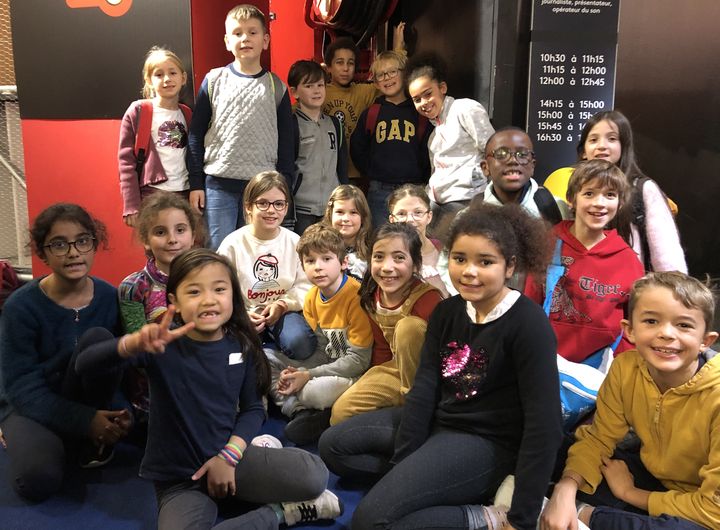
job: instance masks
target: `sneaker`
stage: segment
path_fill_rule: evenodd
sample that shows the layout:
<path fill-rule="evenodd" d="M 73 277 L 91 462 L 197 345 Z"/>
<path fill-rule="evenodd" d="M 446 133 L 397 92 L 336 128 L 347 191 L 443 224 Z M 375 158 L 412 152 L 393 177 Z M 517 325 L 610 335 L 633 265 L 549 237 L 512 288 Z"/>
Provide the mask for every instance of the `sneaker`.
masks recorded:
<path fill-rule="evenodd" d="M 300 411 L 294 415 L 292 420 L 285 426 L 284 432 L 288 439 L 298 445 L 307 445 L 316 442 L 324 431 L 330 427 L 331 408 L 321 410 L 313 409 L 305 409 Z"/>
<path fill-rule="evenodd" d="M 114 447 L 102 445 L 99 448 L 91 443 L 87 443 L 80 451 L 79 462 L 80 467 L 84 469 L 91 469 L 103 466 L 110 462 L 114 456 Z"/>
<path fill-rule="evenodd" d="M 271 435 L 267 434 L 263 434 L 252 438 L 251 445 L 260 447 L 273 448 L 279 449 L 283 447 L 282 442 L 277 438 Z"/>
<path fill-rule="evenodd" d="M 286 525 L 293 525 L 302 522 L 310 522 L 322 519 L 334 519 L 343 514 L 344 508 L 342 501 L 330 490 L 325 490 L 320 496 L 313 500 L 298 502 L 291 502 L 281 503 L 285 519 Z"/>
<path fill-rule="evenodd" d="M 503 506 L 507 509 L 510 510 L 515 484 L 514 475 L 508 475 L 503 481 L 497 490 L 494 500 L 494 505 L 499 506 Z"/>

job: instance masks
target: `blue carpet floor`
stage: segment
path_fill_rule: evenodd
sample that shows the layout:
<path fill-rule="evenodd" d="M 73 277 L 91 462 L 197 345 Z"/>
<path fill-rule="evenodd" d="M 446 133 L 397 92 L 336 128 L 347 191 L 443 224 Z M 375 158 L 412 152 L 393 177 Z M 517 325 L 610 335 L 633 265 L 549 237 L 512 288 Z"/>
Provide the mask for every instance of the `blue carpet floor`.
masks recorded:
<path fill-rule="evenodd" d="M 63 491 L 43 503 L 30 503 L 17 496 L 10 486 L 7 477 L 7 456 L 0 448 L 0 530 L 75 530 L 84 529 L 124 530 L 156 529 L 156 505 L 154 491 L 151 483 L 138 477 L 138 469 L 143 450 L 135 445 L 123 443 L 117 446 L 115 457 L 111 463 L 104 468 L 92 470 L 69 469 Z M 337 476 L 331 475 L 329 487 L 340 497 L 345 506 L 345 513 L 335 521 L 318 522 L 311 525 L 292 527 L 298 529 L 326 528 L 339 529 L 349 529 L 352 512 L 365 492 L 357 489 L 345 489 L 339 484 Z M 284 437 L 283 430 L 284 420 L 272 418 L 264 425 L 263 432 L 276 436 L 286 445 L 290 445 Z"/>

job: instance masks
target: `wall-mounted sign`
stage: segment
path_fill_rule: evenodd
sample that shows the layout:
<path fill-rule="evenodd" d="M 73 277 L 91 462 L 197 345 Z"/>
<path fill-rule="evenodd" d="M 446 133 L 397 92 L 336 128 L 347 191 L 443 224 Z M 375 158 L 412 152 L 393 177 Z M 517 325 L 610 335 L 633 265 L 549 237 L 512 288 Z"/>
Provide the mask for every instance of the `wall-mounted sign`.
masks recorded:
<path fill-rule="evenodd" d="M 574 163 L 577 157 L 576 149 L 581 131 L 587 119 L 597 112 L 613 109 L 619 8 L 619 0 L 534 0 L 531 40 L 527 122 L 527 130 L 534 143 L 537 161 L 535 176 L 541 182 L 554 170 Z"/>

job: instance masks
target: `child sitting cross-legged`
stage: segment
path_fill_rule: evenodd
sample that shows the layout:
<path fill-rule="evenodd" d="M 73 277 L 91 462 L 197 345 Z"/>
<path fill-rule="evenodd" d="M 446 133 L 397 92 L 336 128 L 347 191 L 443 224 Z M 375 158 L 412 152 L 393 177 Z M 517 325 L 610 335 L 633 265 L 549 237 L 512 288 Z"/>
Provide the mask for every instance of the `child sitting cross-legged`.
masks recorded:
<path fill-rule="evenodd" d="M 274 392 L 279 401 L 285 403 L 283 410 L 292 418 L 284 431 L 290 440 L 300 445 L 314 442 L 329 425 L 331 408 L 336 399 L 369 368 L 373 339 L 369 318 L 361 306 L 358 294 L 360 283 L 346 274 L 347 260 L 343 238 L 336 229 L 318 223 L 307 229 L 298 243 L 297 250 L 307 277 L 313 285 L 305 298 L 303 315 L 318 338 L 318 346 L 313 356 L 304 361 L 294 362 L 280 354 L 275 354 L 277 362 L 272 358 L 273 370 L 276 374 L 279 367 L 285 367 L 279 375 Z"/>
<path fill-rule="evenodd" d="M 650 273 L 634 283 L 629 302 L 629 319 L 621 321 L 625 332 L 636 348 L 617 357 L 600 389 L 593 423 L 577 429 L 577 440 L 571 448 L 565 469 L 541 518 L 540 527 L 544 530 L 564 530 L 573 528 L 577 517 L 592 529 L 683 529 L 720 528 L 720 504 L 717 499 L 720 473 L 720 358 L 709 348 L 719 335 L 711 330 L 715 305 L 711 291 L 699 281 L 679 272 Z M 633 429 L 640 441 L 639 454 L 615 449 L 629 430 Z M 576 496 L 592 505 L 576 502 Z"/>

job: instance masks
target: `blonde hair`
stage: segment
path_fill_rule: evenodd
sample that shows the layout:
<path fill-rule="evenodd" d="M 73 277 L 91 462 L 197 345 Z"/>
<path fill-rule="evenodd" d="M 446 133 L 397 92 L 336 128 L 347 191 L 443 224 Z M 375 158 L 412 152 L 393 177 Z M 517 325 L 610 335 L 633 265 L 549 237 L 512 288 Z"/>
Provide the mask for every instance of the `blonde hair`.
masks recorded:
<path fill-rule="evenodd" d="M 404 55 L 394 51 L 385 51 L 377 55 L 370 68 L 373 78 L 377 75 L 381 63 L 384 63 L 392 61 L 396 62 L 399 70 L 404 70 L 407 63 L 407 57 Z"/>
<path fill-rule="evenodd" d="M 335 202 L 341 200 L 353 200 L 356 208 L 361 218 L 361 225 L 356 237 L 356 246 L 355 250 L 358 256 L 361 260 L 367 261 L 370 253 L 370 238 L 372 230 L 371 218 L 369 206 L 364 194 L 358 187 L 348 184 L 344 184 L 335 188 L 331 194 L 327 204 L 325 215 L 323 222 L 332 227 L 332 214 Z"/>
<path fill-rule="evenodd" d="M 252 209 L 254 202 L 263 194 L 275 188 L 279 189 L 284 195 L 289 207 L 291 198 L 288 186 L 285 177 L 277 171 L 265 171 L 255 175 L 248 183 L 243 194 L 244 216 L 246 223 L 250 223 L 251 221 L 247 212 Z"/>
<path fill-rule="evenodd" d="M 147 99 L 155 97 L 155 92 L 153 88 L 151 79 L 153 70 L 161 63 L 167 60 L 174 62 L 183 75 L 186 71 L 181 60 L 175 53 L 168 49 L 156 46 L 153 46 L 148 52 L 146 56 L 142 71 L 142 75 L 144 83 L 142 91 L 142 96 Z"/>
<path fill-rule="evenodd" d="M 229 11 L 226 16 L 226 20 L 231 19 L 239 22 L 248 20 L 254 18 L 261 22 L 264 33 L 267 33 L 267 27 L 265 15 L 256 6 L 248 4 L 242 4 L 236 6 Z"/>

